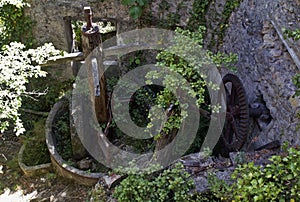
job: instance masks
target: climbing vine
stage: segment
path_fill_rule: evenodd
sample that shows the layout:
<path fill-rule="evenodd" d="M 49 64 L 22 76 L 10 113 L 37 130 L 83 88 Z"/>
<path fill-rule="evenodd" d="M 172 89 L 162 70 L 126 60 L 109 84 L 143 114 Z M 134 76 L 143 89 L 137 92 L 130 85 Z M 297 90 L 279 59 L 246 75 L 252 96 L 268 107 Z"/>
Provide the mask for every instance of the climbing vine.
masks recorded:
<path fill-rule="evenodd" d="M 199 26 L 204 26 L 206 25 L 206 21 L 205 16 L 207 10 L 209 6 L 211 1 L 209 0 L 195 0 L 193 4 L 193 9 L 191 13 L 191 17 L 188 24 L 190 30 L 191 29 L 192 31 L 196 31 Z"/>

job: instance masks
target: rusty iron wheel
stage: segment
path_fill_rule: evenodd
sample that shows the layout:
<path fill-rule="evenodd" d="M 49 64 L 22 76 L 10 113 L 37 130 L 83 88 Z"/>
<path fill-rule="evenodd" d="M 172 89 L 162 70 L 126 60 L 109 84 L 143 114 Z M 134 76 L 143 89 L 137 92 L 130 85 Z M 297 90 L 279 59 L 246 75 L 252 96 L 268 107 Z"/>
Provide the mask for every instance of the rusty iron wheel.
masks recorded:
<path fill-rule="evenodd" d="M 227 153 L 234 151 L 238 151 L 243 145 L 247 139 L 249 123 L 249 110 L 248 106 L 247 97 L 242 83 L 239 78 L 235 75 L 231 74 L 228 74 L 223 77 L 223 83 L 225 88 L 226 96 L 226 106 L 227 106 L 225 123 L 222 134 L 220 140 L 221 146 L 222 144 Z"/>

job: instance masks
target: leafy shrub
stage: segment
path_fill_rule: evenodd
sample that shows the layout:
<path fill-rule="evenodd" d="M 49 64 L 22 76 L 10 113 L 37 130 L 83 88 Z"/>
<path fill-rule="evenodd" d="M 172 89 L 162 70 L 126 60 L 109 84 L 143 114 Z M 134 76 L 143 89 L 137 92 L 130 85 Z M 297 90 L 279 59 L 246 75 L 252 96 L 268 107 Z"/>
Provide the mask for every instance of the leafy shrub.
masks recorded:
<path fill-rule="evenodd" d="M 25 43 L 26 47 L 32 47 L 35 43 L 32 31 L 32 27 L 34 23 L 29 17 L 24 14 L 24 7 L 29 7 L 30 5 L 22 0 L 1 0 L 0 3 L 0 47 L 14 41 Z"/>
<path fill-rule="evenodd" d="M 127 178 L 122 181 L 115 189 L 113 195 L 119 202 L 123 202 L 142 201 L 140 202 L 149 201 L 153 202 L 164 201 L 185 201 L 192 196 L 188 193 L 193 186 L 193 181 L 190 176 L 187 172 L 183 171 L 183 165 L 179 163 L 171 169 L 165 169 L 162 173 L 158 174 L 149 174 L 149 172 L 143 173 L 139 173 L 133 172 L 129 174 Z"/>
<path fill-rule="evenodd" d="M 183 120 L 186 118 L 188 105 L 182 105 L 177 99 L 173 92 L 177 92 L 179 89 L 190 96 L 196 99 L 196 105 L 200 108 L 204 109 L 208 112 L 218 112 L 220 106 L 216 106 L 210 105 L 207 88 L 208 86 L 215 90 L 219 88 L 215 83 L 207 83 L 204 79 L 208 76 L 198 72 L 205 69 L 208 65 L 212 63 L 218 67 L 223 66 L 230 67 L 237 61 L 237 57 L 233 54 L 228 55 L 222 53 L 214 54 L 208 50 L 203 54 L 195 52 L 201 52 L 201 48 L 203 45 L 203 34 L 206 28 L 201 25 L 195 33 L 189 30 L 185 30 L 178 28 L 175 31 L 174 43 L 167 49 L 160 52 L 157 56 L 157 66 L 162 67 L 167 67 L 170 72 L 178 74 L 182 76 L 184 80 L 179 79 L 176 77 L 161 71 L 162 72 L 155 71 L 151 71 L 145 76 L 150 79 L 164 78 L 163 83 L 165 87 L 164 90 L 160 91 L 156 99 L 156 106 L 152 107 L 149 117 L 152 120 L 161 119 L 159 111 L 161 108 L 166 109 L 173 105 L 174 113 L 167 120 L 162 130 L 162 134 L 156 134 L 156 139 L 159 139 L 163 134 L 167 134 L 174 129 L 179 129 Z M 184 83 L 186 80 L 192 88 L 185 87 Z M 146 128 L 151 129 L 152 125 L 150 123 Z M 152 84 L 151 81 L 147 81 L 147 84 Z M 182 95 L 181 97 L 186 97 Z"/>
<path fill-rule="evenodd" d="M 239 201 L 248 201 L 252 199 L 255 201 L 275 201 L 300 200 L 300 151 L 294 148 L 290 148 L 288 151 L 288 155 L 282 155 L 274 156 L 270 158 L 271 163 L 267 165 L 263 168 L 262 166 L 256 166 L 252 163 L 240 166 L 235 170 L 232 177 L 238 180 L 233 185 L 233 190 L 234 198 Z"/>
<path fill-rule="evenodd" d="M 234 182 L 231 186 L 228 185 L 222 181 L 214 180 L 210 181 L 211 190 L 215 196 L 221 199 L 239 201 L 300 201 L 300 150 L 296 148 L 289 148 L 285 154 L 276 155 L 270 158 L 270 163 L 265 166 L 257 166 L 252 162 L 238 166 L 234 171 L 231 177 Z"/>

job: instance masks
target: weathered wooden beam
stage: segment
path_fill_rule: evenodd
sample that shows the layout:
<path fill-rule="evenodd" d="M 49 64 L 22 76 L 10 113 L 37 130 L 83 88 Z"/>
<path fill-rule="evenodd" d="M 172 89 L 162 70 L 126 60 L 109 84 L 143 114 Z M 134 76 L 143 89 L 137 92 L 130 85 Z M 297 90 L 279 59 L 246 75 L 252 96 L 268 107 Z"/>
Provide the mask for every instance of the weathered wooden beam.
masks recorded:
<path fill-rule="evenodd" d="M 60 64 L 65 63 L 71 61 L 82 61 L 84 60 L 84 56 L 83 52 L 78 52 L 74 53 L 69 53 L 62 56 L 60 56 L 50 57 L 48 61 L 45 63 L 40 65 L 43 66 L 47 66 Z"/>
<path fill-rule="evenodd" d="M 296 52 L 293 47 L 289 44 L 287 40 L 286 41 L 281 30 L 278 24 L 275 20 L 271 18 L 271 22 L 280 38 L 282 42 L 286 48 L 294 62 L 300 71 L 300 60 Z"/>
<path fill-rule="evenodd" d="M 94 102 L 96 114 L 96 116 L 99 122 L 103 123 L 107 122 L 108 118 L 107 100 L 106 91 L 106 81 L 104 75 L 103 63 L 102 59 L 103 54 L 102 49 L 98 47 L 101 43 L 101 35 L 98 26 L 92 22 L 92 11 L 90 7 L 84 7 L 84 13 L 86 21 L 86 25 L 82 26 L 82 44 L 84 55 L 84 57 L 88 59 L 86 67 L 87 67 L 88 78 L 92 78 L 89 81 L 91 88 L 96 90 L 92 93 L 95 98 Z M 97 55 L 94 56 L 90 55 L 95 49 L 97 49 Z M 93 75 L 95 74 L 93 70 L 95 63 L 98 75 Z M 95 85 L 94 79 L 99 79 L 98 84 Z M 101 95 L 97 94 L 98 88 L 99 85 L 100 94 Z M 95 59 L 97 61 L 91 61 Z"/>

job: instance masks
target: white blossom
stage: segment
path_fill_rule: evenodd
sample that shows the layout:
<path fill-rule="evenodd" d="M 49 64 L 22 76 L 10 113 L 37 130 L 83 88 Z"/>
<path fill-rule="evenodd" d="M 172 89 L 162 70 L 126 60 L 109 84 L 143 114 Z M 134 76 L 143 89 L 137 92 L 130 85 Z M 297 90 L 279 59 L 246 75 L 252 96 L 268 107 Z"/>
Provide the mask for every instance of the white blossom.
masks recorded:
<path fill-rule="evenodd" d="M 22 95 L 27 94 L 26 85 L 31 77 L 46 77 L 46 72 L 41 70 L 41 67 L 37 64 L 45 63 L 48 58 L 56 55 L 60 54 L 60 51 L 56 50 L 51 43 L 44 45 L 35 49 L 24 50 L 25 46 L 22 44 L 17 42 L 13 42 L 3 47 L 3 52 L 0 53 L 0 132 L 6 130 L 11 120 L 14 125 L 14 130 L 17 135 L 23 134 L 25 130 L 20 118 L 19 109 L 21 107 L 22 99 Z"/>

